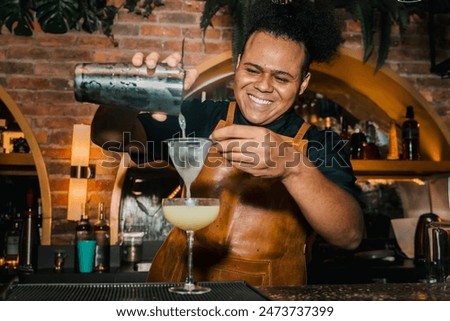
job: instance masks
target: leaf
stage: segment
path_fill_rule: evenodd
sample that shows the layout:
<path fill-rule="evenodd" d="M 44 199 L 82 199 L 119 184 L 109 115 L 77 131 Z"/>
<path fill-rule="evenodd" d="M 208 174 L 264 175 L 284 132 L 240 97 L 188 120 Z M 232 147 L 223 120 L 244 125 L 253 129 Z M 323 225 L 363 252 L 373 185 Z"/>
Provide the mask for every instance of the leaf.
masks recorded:
<path fill-rule="evenodd" d="M 389 50 L 391 42 L 390 41 L 392 22 L 391 16 L 386 12 L 381 11 L 380 20 L 380 37 L 379 50 L 377 59 L 376 72 L 383 66 L 388 55 Z"/>
<path fill-rule="evenodd" d="M 234 6 L 233 5 L 236 0 L 206 0 L 205 3 L 204 10 L 203 10 L 200 22 L 200 26 L 203 31 L 206 31 L 207 27 L 212 25 L 211 21 L 214 16 L 217 12 L 220 9 L 228 5 Z"/>
<path fill-rule="evenodd" d="M 0 29 L 4 24 L 12 34 L 23 36 L 31 36 L 33 33 L 33 16 L 31 10 L 29 1 L 11 0 L 3 0 L 0 4 Z"/>
<path fill-rule="evenodd" d="M 36 0 L 36 16 L 44 32 L 60 34 L 65 33 L 75 26 L 80 17 L 79 12 L 79 2 L 71 0 Z"/>
<path fill-rule="evenodd" d="M 114 20 L 115 17 L 119 10 L 119 9 L 113 6 L 106 6 L 102 11 L 100 19 L 101 21 L 103 34 L 104 34 L 109 37 L 115 47 L 117 48 L 118 44 L 114 39 L 114 37 L 112 33 L 112 27 Z"/>
<path fill-rule="evenodd" d="M 407 26 L 409 22 L 409 13 L 405 6 L 402 8 L 401 8 L 399 12 L 399 16 L 397 22 L 399 26 L 400 34 L 401 38 L 403 38 L 406 31 Z"/>
<path fill-rule="evenodd" d="M 357 18 L 360 22 L 362 31 L 364 50 L 364 54 L 363 61 L 366 62 L 370 57 L 373 51 L 374 46 L 373 42 L 374 24 L 374 8 L 373 8 L 370 0 L 364 0 L 360 1 L 355 1 L 357 2 L 355 6 L 355 11 Z"/>
<path fill-rule="evenodd" d="M 128 9 L 130 11 L 128 12 L 133 12 L 135 9 L 137 5 L 138 0 L 126 0 L 125 3 L 124 8 Z"/>
<path fill-rule="evenodd" d="M 80 7 L 80 15 L 83 19 L 83 22 L 81 26 L 83 30 L 87 32 L 92 33 L 98 30 L 99 28 L 100 22 L 97 16 L 97 10 L 98 12 L 96 0 L 81 0 L 79 1 Z"/>

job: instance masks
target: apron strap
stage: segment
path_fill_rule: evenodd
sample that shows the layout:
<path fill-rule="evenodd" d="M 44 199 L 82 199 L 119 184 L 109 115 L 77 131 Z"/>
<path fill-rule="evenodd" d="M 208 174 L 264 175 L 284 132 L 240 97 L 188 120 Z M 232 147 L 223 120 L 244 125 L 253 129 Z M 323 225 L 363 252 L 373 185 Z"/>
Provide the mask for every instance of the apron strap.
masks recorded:
<path fill-rule="evenodd" d="M 285 136 L 282 135 L 285 140 L 293 143 L 297 150 L 304 151 L 308 141 L 303 138 L 306 133 L 311 126 L 308 122 L 304 122 L 299 129 L 294 138 Z M 227 113 L 226 120 L 220 120 L 215 129 L 217 129 L 232 125 L 234 121 L 235 111 L 236 107 L 236 103 L 237 102 L 233 101 L 229 103 L 229 107 Z"/>
<path fill-rule="evenodd" d="M 233 124 L 234 120 L 235 111 L 236 107 L 236 103 L 237 102 L 233 101 L 229 103 L 229 107 L 227 113 L 226 120 L 220 120 L 216 126 L 215 130 L 216 129 L 217 129 L 229 126 Z"/>
<path fill-rule="evenodd" d="M 233 101 L 229 103 L 229 106 L 226 119 L 226 126 L 229 126 L 233 124 L 234 122 L 234 118 L 236 106 L 236 102 L 234 101 Z"/>
<path fill-rule="evenodd" d="M 312 125 L 308 124 L 310 123 L 304 122 L 301 126 L 293 140 L 294 140 L 295 144 L 296 143 L 303 139 L 303 138 L 307 131 L 310 127 Z"/>

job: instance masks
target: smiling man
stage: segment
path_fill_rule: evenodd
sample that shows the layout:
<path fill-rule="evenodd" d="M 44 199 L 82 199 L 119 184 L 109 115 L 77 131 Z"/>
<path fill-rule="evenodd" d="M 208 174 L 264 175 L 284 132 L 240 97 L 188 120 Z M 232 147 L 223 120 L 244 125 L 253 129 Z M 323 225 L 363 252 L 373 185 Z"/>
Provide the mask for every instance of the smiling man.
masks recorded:
<path fill-rule="evenodd" d="M 185 101 L 181 110 L 186 119 L 186 134 L 213 138 L 217 143 L 211 150 L 204 168 L 190 189 L 193 197 L 219 197 L 221 204 L 219 216 L 213 224 L 196 232 L 194 279 L 203 281 L 244 280 L 253 285 L 289 285 L 306 283 L 306 252 L 313 235 L 318 234 L 331 244 L 346 249 L 354 249 L 359 245 L 363 232 L 362 214 L 356 196 L 355 180 L 347 155 L 343 153 L 342 143 L 335 134 L 323 132 L 305 122 L 294 110 L 296 100 L 313 80 L 309 72 L 309 63 L 329 61 L 337 51 L 341 38 L 331 13 L 318 11 L 306 0 L 284 5 L 278 5 L 266 0 L 257 2 L 253 11 L 258 18 L 253 21 L 246 42 L 237 62 L 234 83 L 235 101 Z M 148 281 L 183 281 L 186 271 L 186 237 L 183 231 L 174 227 L 154 258 Z M 146 160 L 165 158 L 160 142 L 179 133 L 177 117 L 169 117 L 163 122 L 148 114 L 139 114 L 135 123 L 133 114 L 122 117 L 122 125 L 133 122 L 133 139 L 152 144 L 152 148 L 145 150 Z M 102 120 L 114 115 L 114 109 L 102 106 L 93 121 L 93 141 L 105 148 L 107 126 Z M 152 52 L 145 60 L 148 67 L 153 69 L 160 56 Z M 144 64 L 144 55 L 140 53 L 133 56 L 133 64 L 138 65 Z M 168 64 L 175 65 L 179 62 L 179 53 L 165 59 Z M 186 84 L 187 88 L 195 79 L 196 72 L 190 72 Z"/>

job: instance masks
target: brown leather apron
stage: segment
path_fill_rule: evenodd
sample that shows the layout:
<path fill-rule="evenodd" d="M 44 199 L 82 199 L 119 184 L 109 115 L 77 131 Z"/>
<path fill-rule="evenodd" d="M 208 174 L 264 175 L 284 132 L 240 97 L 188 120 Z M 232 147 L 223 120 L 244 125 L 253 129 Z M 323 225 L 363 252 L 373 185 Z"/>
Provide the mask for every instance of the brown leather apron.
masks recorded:
<path fill-rule="evenodd" d="M 278 178 L 258 178 L 234 168 L 221 156 L 213 146 L 210 150 L 205 166 L 191 187 L 192 197 L 220 197 L 220 216 L 209 226 L 195 232 L 194 255 L 194 281 L 220 281 L 243 280 L 254 286 L 306 284 L 306 269 L 305 254 L 308 235 L 313 234 L 295 202 Z M 147 280 L 153 282 L 175 282 L 184 281 L 187 270 L 187 253 L 186 232 L 174 227 L 154 258 Z M 302 139 L 310 125 L 304 123 L 294 138 L 284 137 L 287 141 L 292 142 L 297 149 L 303 148 L 307 141 Z M 234 119 L 235 103 L 230 103 L 226 121 L 220 121 L 217 127 L 232 125 Z"/>

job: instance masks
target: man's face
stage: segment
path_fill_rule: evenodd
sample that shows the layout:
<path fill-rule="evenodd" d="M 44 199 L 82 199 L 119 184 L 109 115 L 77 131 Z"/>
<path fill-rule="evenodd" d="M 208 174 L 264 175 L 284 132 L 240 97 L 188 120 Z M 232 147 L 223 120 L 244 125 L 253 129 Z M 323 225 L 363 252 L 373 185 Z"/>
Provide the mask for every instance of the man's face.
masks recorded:
<path fill-rule="evenodd" d="M 257 32 L 251 36 L 247 42 L 243 55 L 239 59 L 235 75 L 234 86 L 234 93 L 241 111 L 246 119 L 254 125 L 266 125 L 276 120 L 292 107 L 298 95 L 306 89 L 309 79 L 309 74 L 303 80 L 300 75 L 305 56 L 303 46 L 289 40 L 275 37 L 267 33 Z"/>

